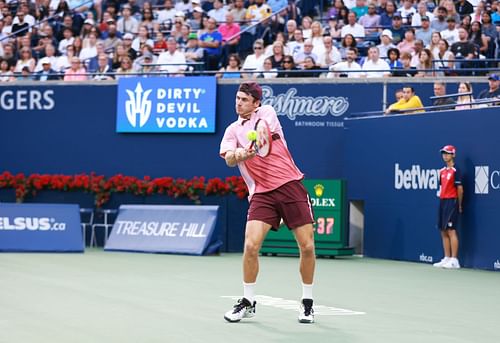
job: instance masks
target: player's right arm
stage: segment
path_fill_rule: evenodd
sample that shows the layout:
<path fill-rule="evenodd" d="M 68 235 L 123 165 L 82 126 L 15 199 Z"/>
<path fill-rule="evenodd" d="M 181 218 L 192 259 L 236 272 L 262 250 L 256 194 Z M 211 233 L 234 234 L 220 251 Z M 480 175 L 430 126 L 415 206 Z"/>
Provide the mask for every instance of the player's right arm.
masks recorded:
<path fill-rule="evenodd" d="M 255 156 L 255 152 L 253 149 L 249 150 L 237 146 L 239 145 L 237 139 L 234 129 L 230 125 L 226 130 L 223 138 L 220 145 L 220 156 L 225 159 L 226 164 L 230 167 L 234 167 L 238 165 L 237 164 Z"/>

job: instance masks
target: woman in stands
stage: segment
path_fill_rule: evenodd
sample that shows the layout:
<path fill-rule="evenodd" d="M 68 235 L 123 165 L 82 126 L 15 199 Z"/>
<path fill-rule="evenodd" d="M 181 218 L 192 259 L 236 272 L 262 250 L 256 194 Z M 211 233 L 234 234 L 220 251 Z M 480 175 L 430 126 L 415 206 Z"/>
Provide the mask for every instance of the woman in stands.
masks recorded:
<path fill-rule="evenodd" d="M 355 39 L 353 35 L 351 34 L 346 34 L 342 40 L 341 45 L 339 49 L 342 59 L 345 59 L 346 57 L 347 50 L 350 48 L 356 48 L 357 44 Z"/>
<path fill-rule="evenodd" d="M 115 53 L 114 53 L 112 61 L 112 68 L 115 70 L 121 67 L 121 61 L 126 57 L 128 57 L 128 54 L 123 44 L 121 43 L 116 46 L 116 48 Z"/>
<path fill-rule="evenodd" d="M 284 33 L 280 31 L 276 33 L 275 42 L 272 44 L 268 45 L 265 49 L 265 56 L 271 56 L 275 54 L 274 49 L 274 44 L 277 42 L 281 42 L 283 46 L 283 55 L 289 54 L 289 51 L 287 47 L 287 39 Z"/>
<path fill-rule="evenodd" d="M 469 41 L 471 42 L 476 46 L 476 50 L 479 51 L 479 54 L 486 57 L 488 54 L 488 40 L 486 35 L 482 33 L 482 24 L 478 21 L 474 21 L 471 25 L 471 29 L 469 32 Z"/>
<path fill-rule="evenodd" d="M 32 55 L 31 49 L 27 48 L 28 47 L 23 47 L 20 52 L 20 57 L 18 60 L 14 71 L 17 73 L 21 73 L 23 67 L 28 67 L 29 71 L 33 73 L 36 64 L 35 60 Z"/>
<path fill-rule="evenodd" d="M 81 51 L 83 48 L 83 43 L 81 38 L 77 36 L 78 37 L 75 37 L 73 42 L 74 52 L 73 52 L 75 57 L 76 55 L 77 57 L 80 55 Z"/>
<path fill-rule="evenodd" d="M 294 60 L 292 56 L 287 54 L 283 60 L 283 63 L 281 69 L 281 70 L 278 75 L 278 78 L 282 78 L 299 77 L 299 74 L 294 71 L 298 70 L 295 66 Z"/>
<path fill-rule="evenodd" d="M 312 27 L 311 29 L 312 23 L 313 21 L 311 17 L 307 16 L 304 16 L 302 20 L 302 29 L 304 40 L 308 39 L 312 37 Z"/>
<path fill-rule="evenodd" d="M 320 22 L 318 21 L 314 21 L 311 26 L 311 38 L 313 45 L 313 49 L 314 53 L 318 56 L 322 55 L 325 51 L 325 48 L 323 40 L 323 29 Z"/>
<path fill-rule="evenodd" d="M 279 41 L 275 41 L 273 45 L 272 46 L 272 55 L 269 57 L 272 62 L 272 68 L 276 68 L 280 67 L 285 56 L 285 48 L 283 42 Z"/>
<path fill-rule="evenodd" d="M 125 56 L 121 61 L 121 65 L 120 66 L 116 71 L 117 72 L 116 79 L 122 78 L 125 77 L 133 77 L 136 75 L 126 75 L 134 73 L 132 62 L 132 61 L 129 56 Z"/>
<path fill-rule="evenodd" d="M 7 60 L 1 59 L 0 60 L 0 82 L 7 82 L 14 81 L 15 79 L 13 75 L 13 72 L 11 71 L 8 63 Z"/>
<path fill-rule="evenodd" d="M 474 102 L 473 94 L 469 94 L 467 95 L 462 95 L 457 97 L 457 101 L 456 102 L 457 106 L 454 108 L 457 110 L 470 109 L 475 108 L 470 104 Z M 458 93 L 463 94 L 467 93 L 471 93 L 473 92 L 471 84 L 468 82 L 461 82 L 459 85 L 458 89 Z"/>
<path fill-rule="evenodd" d="M 273 67 L 273 63 L 271 57 L 267 57 L 264 61 L 263 66 L 263 70 L 259 76 L 261 78 L 269 79 L 272 78 L 276 78 L 278 75 L 277 68 L 275 68 Z"/>
<path fill-rule="evenodd" d="M 230 54 L 229 56 L 227 65 L 224 67 L 222 67 L 216 75 L 217 78 L 242 78 L 241 69 L 241 61 L 238 54 Z"/>
<path fill-rule="evenodd" d="M 453 53 L 449 49 L 449 45 L 447 40 L 441 39 L 438 44 L 438 50 L 437 54 L 434 54 L 433 57 L 435 61 L 434 64 L 435 68 L 443 70 L 443 73 L 439 74 L 450 75 L 454 67 L 454 61 L 455 57 Z"/>
<path fill-rule="evenodd" d="M 431 37 L 431 41 L 429 45 L 426 48 L 430 50 L 433 54 L 434 55 L 438 53 L 439 52 L 439 48 L 438 46 L 439 42 L 442 38 L 440 32 L 436 31 L 432 33 Z"/>
<path fill-rule="evenodd" d="M 140 25 L 139 28 L 137 37 L 132 41 L 132 43 L 131 47 L 137 52 L 141 52 L 142 50 L 145 45 L 151 46 L 155 45 L 152 39 L 150 39 L 148 29 L 146 25 Z"/>
<path fill-rule="evenodd" d="M 145 26 L 147 29 L 150 36 L 154 33 L 154 28 L 156 24 L 156 23 L 153 16 L 151 5 L 149 2 L 145 2 L 143 6 L 142 15 L 142 20 L 140 24 L 141 26 Z"/>
<path fill-rule="evenodd" d="M 419 77 L 432 77 L 436 76 L 436 74 L 434 70 L 434 66 L 432 52 L 428 49 L 423 49 L 419 54 L 419 63 L 417 67 L 418 72 L 416 76 Z"/>
<path fill-rule="evenodd" d="M 412 54 L 415 52 L 415 32 L 413 28 L 409 28 L 405 33 L 404 38 L 401 42 L 398 43 L 397 47 L 400 52 L 408 52 Z"/>
<path fill-rule="evenodd" d="M 403 65 L 399 59 L 400 59 L 400 51 L 396 48 L 390 48 L 388 51 L 387 56 L 388 60 L 387 61 L 390 67 L 392 72 L 392 76 L 395 76 L 400 75 L 394 72 L 403 68 Z"/>

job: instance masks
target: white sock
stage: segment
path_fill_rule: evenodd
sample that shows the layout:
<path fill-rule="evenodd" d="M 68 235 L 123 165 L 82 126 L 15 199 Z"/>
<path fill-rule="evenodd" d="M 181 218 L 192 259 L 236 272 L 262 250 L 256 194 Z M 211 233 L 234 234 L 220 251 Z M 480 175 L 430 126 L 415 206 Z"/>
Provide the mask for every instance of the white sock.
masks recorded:
<path fill-rule="evenodd" d="M 243 282 L 243 292 L 244 290 L 243 296 L 252 303 L 254 302 L 255 294 L 255 287 L 256 283 L 247 283 Z"/>
<path fill-rule="evenodd" d="M 313 299 L 313 284 L 306 284 L 302 283 L 302 299 Z"/>
<path fill-rule="evenodd" d="M 444 257 L 444 261 L 449 261 L 451 258 L 452 257 L 446 256 Z"/>

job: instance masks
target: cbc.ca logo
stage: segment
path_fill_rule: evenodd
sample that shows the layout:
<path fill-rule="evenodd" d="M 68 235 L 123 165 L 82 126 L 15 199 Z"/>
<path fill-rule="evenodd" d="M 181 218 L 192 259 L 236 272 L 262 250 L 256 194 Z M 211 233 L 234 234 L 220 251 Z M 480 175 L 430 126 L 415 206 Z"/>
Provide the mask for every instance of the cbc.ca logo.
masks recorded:
<path fill-rule="evenodd" d="M 489 194 L 490 190 L 496 190 L 500 189 L 500 170 L 491 170 L 489 166 L 483 165 L 485 166 L 475 166 L 475 194 Z"/>
<path fill-rule="evenodd" d="M 62 222 L 56 222 L 55 218 L 41 217 L 16 217 L 12 218 L 8 217 L 0 217 L 0 230 L 15 230 L 20 231 L 24 230 L 35 231 L 64 231 L 66 228 L 66 223 Z"/>

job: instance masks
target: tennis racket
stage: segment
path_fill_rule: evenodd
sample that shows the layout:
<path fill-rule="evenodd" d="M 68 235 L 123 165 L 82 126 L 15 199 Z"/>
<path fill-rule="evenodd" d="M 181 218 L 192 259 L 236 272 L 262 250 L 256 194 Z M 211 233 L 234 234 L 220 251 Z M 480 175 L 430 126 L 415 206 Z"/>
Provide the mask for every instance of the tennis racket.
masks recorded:
<path fill-rule="evenodd" d="M 270 130 L 268 125 L 266 121 L 262 119 L 260 119 L 256 122 L 254 130 L 257 132 L 256 139 L 250 144 L 250 149 L 255 148 L 256 154 L 261 157 L 265 157 L 269 155 L 271 151 L 272 145 L 272 138 Z"/>

